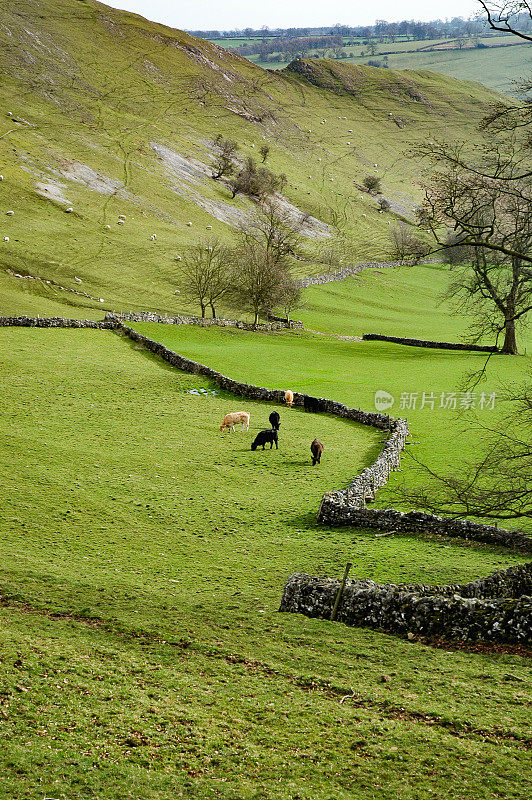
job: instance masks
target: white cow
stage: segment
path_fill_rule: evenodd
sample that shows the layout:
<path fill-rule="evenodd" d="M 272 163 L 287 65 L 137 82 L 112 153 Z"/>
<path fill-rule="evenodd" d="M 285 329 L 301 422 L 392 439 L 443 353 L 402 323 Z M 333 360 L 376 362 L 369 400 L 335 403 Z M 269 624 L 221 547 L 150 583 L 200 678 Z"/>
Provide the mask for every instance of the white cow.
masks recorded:
<path fill-rule="evenodd" d="M 227 413 L 219 430 L 223 433 L 227 428 L 233 433 L 235 429 L 234 425 L 241 424 L 241 430 L 248 430 L 249 428 L 250 415 L 248 412 L 241 411 L 237 412 Z"/>

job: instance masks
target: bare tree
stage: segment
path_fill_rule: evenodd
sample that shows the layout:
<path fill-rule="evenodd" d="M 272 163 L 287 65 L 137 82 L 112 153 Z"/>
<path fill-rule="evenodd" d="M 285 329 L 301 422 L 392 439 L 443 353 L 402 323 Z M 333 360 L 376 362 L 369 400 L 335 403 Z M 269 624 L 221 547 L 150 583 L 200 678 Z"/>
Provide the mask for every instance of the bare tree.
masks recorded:
<path fill-rule="evenodd" d="M 254 316 L 254 324 L 257 324 L 259 313 L 267 313 L 287 302 L 291 308 L 296 301 L 295 293 L 289 300 L 289 295 L 293 290 L 291 272 L 291 259 L 296 254 L 300 241 L 299 224 L 295 222 L 271 200 L 239 231 L 237 245 L 232 252 L 233 274 L 230 302 L 238 309 L 251 311 Z"/>
<path fill-rule="evenodd" d="M 231 260 L 228 254 L 228 250 L 215 236 L 197 241 L 189 247 L 184 260 L 180 262 L 178 272 L 182 294 L 192 302 L 200 306 L 202 319 L 204 318 L 207 307 L 211 307 L 212 317 L 216 317 L 215 306 L 228 292 L 232 282 L 231 273 Z"/>
<path fill-rule="evenodd" d="M 472 312 L 476 318 L 473 330 L 477 339 L 487 332 L 504 333 L 502 353 L 517 354 L 516 326 L 532 309 L 532 182 L 531 178 L 513 177 L 517 169 L 521 170 L 522 158 L 516 166 L 515 151 L 505 144 L 491 143 L 473 157 L 464 156 L 463 149 L 439 145 L 428 145 L 428 151 L 439 166 L 425 192 L 425 199 L 420 210 L 420 220 L 431 230 L 437 244 L 446 252 L 459 247 L 464 258 L 450 285 L 449 294 Z"/>
<path fill-rule="evenodd" d="M 223 176 L 228 176 L 232 174 L 234 170 L 234 161 L 238 148 L 238 144 L 234 141 L 228 139 L 224 139 L 219 133 L 214 140 L 215 154 L 215 158 L 212 175 L 213 179 L 217 180 Z"/>
<path fill-rule="evenodd" d="M 301 246 L 301 231 L 306 216 L 294 217 L 286 211 L 272 198 L 268 198 L 257 212 L 240 228 L 239 235 L 240 239 L 246 241 L 250 239 L 262 242 L 269 254 L 276 263 L 287 266 L 290 257 L 297 256 Z"/>
<path fill-rule="evenodd" d="M 284 270 L 275 261 L 262 242 L 249 239 L 243 242 L 232 252 L 233 277 L 232 288 L 228 301 L 239 310 L 251 311 L 254 316 L 254 326 L 258 321 L 259 313 L 269 311 L 279 304 L 282 298 L 282 289 L 284 277 Z"/>
<path fill-rule="evenodd" d="M 300 306 L 302 295 L 302 289 L 300 283 L 289 273 L 285 273 L 283 279 L 281 289 L 281 298 L 278 304 L 283 310 L 287 321 L 290 325 L 290 316 L 292 311 Z"/>
<path fill-rule="evenodd" d="M 269 155 L 270 149 L 269 145 L 265 144 L 263 144 L 260 148 L 259 153 L 260 151 L 261 159 L 262 163 L 265 163 Z"/>
<path fill-rule="evenodd" d="M 404 264 L 417 264 L 430 253 L 432 249 L 428 243 L 424 241 L 412 230 L 411 226 L 401 223 L 392 230 L 392 237 L 391 258 Z"/>
<path fill-rule="evenodd" d="M 410 490 L 403 487 L 397 490 L 397 495 L 429 511 L 454 517 L 471 516 L 502 520 L 532 518 L 532 390 L 527 386 L 512 390 L 505 398 L 512 404 L 512 410 L 495 428 L 477 424 L 478 432 L 485 444 L 483 453 L 476 461 L 453 468 L 453 474 L 439 474 L 416 460 L 417 468 L 424 478 L 422 488 Z"/>
<path fill-rule="evenodd" d="M 532 20 L 532 4 L 527 0 L 495 0 L 494 2 L 490 0 L 478 0 L 486 15 L 490 27 L 494 30 L 512 34 L 527 41 L 532 41 L 532 33 L 530 29 Z"/>
<path fill-rule="evenodd" d="M 366 189 L 369 193 L 376 193 L 380 192 L 381 188 L 381 181 L 379 177 L 374 175 L 367 175 L 363 180 L 363 184 Z"/>

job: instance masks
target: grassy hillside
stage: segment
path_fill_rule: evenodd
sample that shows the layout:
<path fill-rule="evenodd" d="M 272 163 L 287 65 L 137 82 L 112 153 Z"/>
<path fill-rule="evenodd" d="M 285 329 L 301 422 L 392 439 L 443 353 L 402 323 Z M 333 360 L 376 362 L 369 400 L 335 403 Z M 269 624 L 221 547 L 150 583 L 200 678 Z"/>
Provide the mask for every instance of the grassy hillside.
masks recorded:
<path fill-rule="evenodd" d="M 1 329 L 4 416 L 1 427 L 3 517 L 0 568 L 2 636 L 0 714 L 1 798 L 32 797 L 170 800 L 176 798 L 347 800 L 385 799 L 491 800 L 496 795 L 522 800 L 530 795 L 526 775 L 528 725 L 526 661 L 522 657 L 435 649 L 377 633 L 276 612 L 285 578 L 295 569 L 335 576 L 350 559 L 357 575 L 392 581 L 459 582 L 520 561 L 518 557 L 484 546 L 409 537 L 376 539 L 371 532 L 316 527 L 314 515 L 322 490 L 343 483 L 376 453 L 376 432 L 342 420 L 282 409 L 280 451 L 250 452 L 251 431 L 222 437 L 216 424 L 236 400 L 224 395 L 190 395 L 187 390 L 212 387 L 202 379 L 179 373 L 113 333 L 96 331 Z M 320 469 L 311 468 L 308 449 L 317 422 L 328 445 Z M 253 429 L 262 425 L 272 406 L 250 403 Z M 279 364 L 275 384 L 289 372 Z"/>
<path fill-rule="evenodd" d="M 143 308 L 176 312 L 174 257 L 210 226 L 226 240 L 254 206 L 240 197 L 232 201 L 226 186 L 209 178 L 213 138 L 218 132 L 238 140 L 242 156 L 254 155 L 265 141 L 272 147 L 268 167 L 289 177 L 285 198 L 301 210 L 330 225 L 329 237 L 307 239 L 305 272 L 319 271 L 334 259 L 357 261 L 386 257 L 390 241 L 390 228 L 401 214 L 408 214 L 419 198 L 419 165 L 404 155 L 412 144 L 429 136 L 476 139 L 475 126 L 495 96 L 479 85 L 424 72 L 405 73 L 327 62 L 306 61 L 282 72 L 270 73 L 213 44 L 89 0 L 20 0 L 16 5 L 0 0 L 3 23 L 1 30 L 0 141 L 0 308 L 2 312 L 51 313 L 61 305 L 89 316 L 88 310 Z M 393 214 L 378 214 L 376 200 L 357 188 L 368 173 L 381 175 L 384 194 L 395 202 Z"/>

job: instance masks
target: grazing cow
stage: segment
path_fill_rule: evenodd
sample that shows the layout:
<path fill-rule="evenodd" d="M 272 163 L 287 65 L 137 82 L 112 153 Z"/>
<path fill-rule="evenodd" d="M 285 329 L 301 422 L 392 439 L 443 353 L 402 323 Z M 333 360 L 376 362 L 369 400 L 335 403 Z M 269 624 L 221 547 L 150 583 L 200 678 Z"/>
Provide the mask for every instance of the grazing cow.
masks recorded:
<path fill-rule="evenodd" d="M 313 396 L 303 395 L 303 403 L 305 411 L 309 412 L 314 413 L 322 412 L 326 410 L 326 403 L 323 399 L 312 397 Z"/>
<path fill-rule="evenodd" d="M 285 401 L 288 407 L 290 408 L 292 407 L 294 398 L 293 393 L 290 389 L 285 392 Z"/>
<path fill-rule="evenodd" d="M 234 432 L 235 428 L 234 426 L 241 423 L 241 430 L 249 430 L 250 413 L 242 411 L 238 412 L 227 413 L 220 428 L 222 434 L 226 428 Z"/>
<path fill-rule="evenodd" d="M 269 421 L 273 430 L 277 430 L 278 431 L 280 427 L 280 416 L 278 412 L 274 411 L 269 416 Z"/>
<path fill-rule="evenodd" d="M 262 449 L 265 450 L 265 444 L 269 442 L 270 444 L 270 449 L 272 449 L 274 442 L 277 450 L 278 448 L 278 435 L 276 430 L 263 430 L 258 433 L 254 441 L 251 445 L 252 451 L 256 450 L 258 446 L 262 445 Z"/>
<path fill-rule="evenodd" d="M 311 445 L 312 460 L 312 464 L 320 463 L 321 456 L 324 450 L 324 446 L 322 442 L 316 438 L 315 438 Z"/>

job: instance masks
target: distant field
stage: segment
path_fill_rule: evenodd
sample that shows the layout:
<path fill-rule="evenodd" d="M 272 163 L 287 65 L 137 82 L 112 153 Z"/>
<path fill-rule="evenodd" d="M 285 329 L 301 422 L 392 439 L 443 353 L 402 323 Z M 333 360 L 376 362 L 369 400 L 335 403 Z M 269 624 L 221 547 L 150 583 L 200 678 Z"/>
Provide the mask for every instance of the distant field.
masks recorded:
<path fill-rule="evenodd" d="M 487 46 L 483 48 L 465 47 L 459 50 L 455 39 L 449 40 L 402 41 L 377 43 L 374 53 L 361 43 L 355 46 L 344 46 L 349 58 L 341 59 L 342 63 L 366 64 L 371 60 L 387 64 L 389 68 L 399 70 L 429 70 L 442 73 L 461 80 L 474 80 L 500 92 L 515 93 L 514 81 L 524 77 L 530 69 L 532 57 L 526 48 L 526 43 L 519 44 L 513 36 L 502 35 L 498 37 L 488 36 L 479 38 L 480 43 Z M 237 50 L 241 44 L 256 43 L 259 39 L 220 39 L 212 41 L 221 46 Z M 260 60 L 260 56 L 252 55 L 249 59 L 263 68 L 276 69 L 284 68 L 287 62 L 268 62 Z M 311 49 L 306 57 L 332 57 L 332 50 L 324 52 Z"/>
<path fill-rule="evenodd" d="M 463 80 L 472 80 L 480 82 L 492 89 L 502 92 L 514 93 L 516 87 L 513 82 L 525 77 L 532 65 L 530 50 L 521 45 L 503 48 L 474 50 L 429 52 L 392 55 L 388 56 L 388 66 L 393 69 L 419 70 L 424 69 L 442 73 Z"/>

